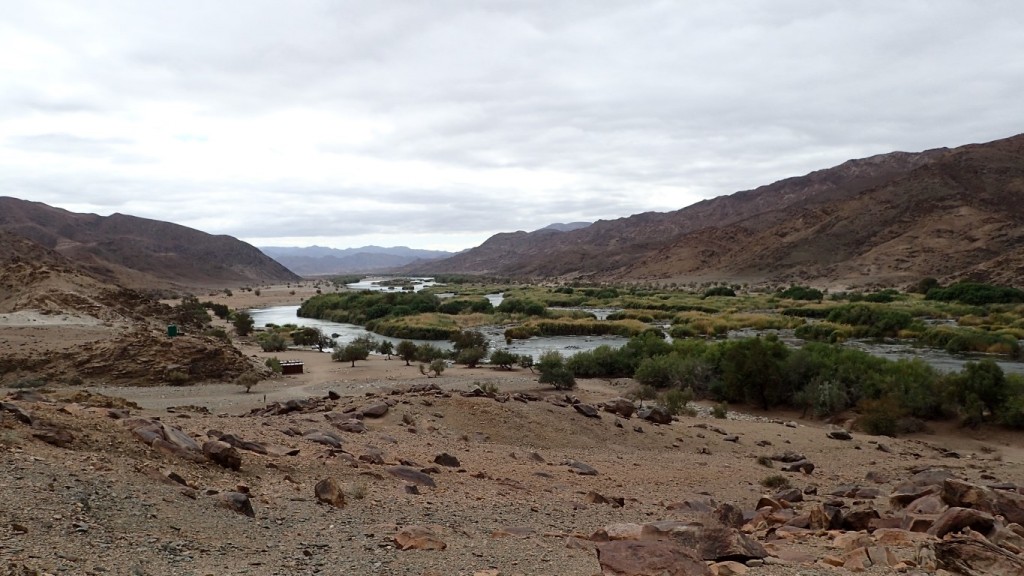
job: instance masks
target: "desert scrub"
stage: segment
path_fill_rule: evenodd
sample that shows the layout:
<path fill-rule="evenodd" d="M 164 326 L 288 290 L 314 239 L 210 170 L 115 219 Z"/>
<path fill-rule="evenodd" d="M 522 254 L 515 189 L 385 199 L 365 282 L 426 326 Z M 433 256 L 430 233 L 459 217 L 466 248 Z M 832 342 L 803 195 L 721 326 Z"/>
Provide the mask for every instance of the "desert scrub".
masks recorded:
<path fill-rule="evenodd" d="M 728 414 L 728 407 L 727 403 L 722 402 L 714 405 L 711 411 L 711 415 L 715 418 L 720 419 L 726 419 Z"/>
<path fill-rule="evenodd" d="M 761 466 L 768 468 L 773 468 L 774 464 L 773 460 L 768 456 L 763 455 L 756 458 L 756 462 Z"/>
<path fill-rule="evenodd" d="M 776 474 L 765 477 L 759 481 L 760 485 L 766 488 L 778 490 L 790 488 L 791 484 L 789 479 L 782 475 Z"/>
<path fill-rule="evenodd" d="M 275 374 L 283 374 L 283 369 L 280 360 L 276 356 L 265 359 L 265 365 L 271 369 Z"/>
<path fill-rule="evenodd" d="M 182 386 L 188 384 L 190 379 L 188 373 L 180 370 L 172 370 L 166 373 L 165 378 L 169 385 L 176 386 Z"/>

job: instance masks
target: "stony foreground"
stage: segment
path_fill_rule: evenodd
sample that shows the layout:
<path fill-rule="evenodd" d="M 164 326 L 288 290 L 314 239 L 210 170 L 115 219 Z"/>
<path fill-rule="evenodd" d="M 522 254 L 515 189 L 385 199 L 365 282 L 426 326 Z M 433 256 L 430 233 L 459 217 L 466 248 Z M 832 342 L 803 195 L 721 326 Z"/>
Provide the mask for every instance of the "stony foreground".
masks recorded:
<path fill-rule="evenodd" d="M 479 389 L 454 391 L 424 380 L 379 393 L 328 396 L 270 404 L 239 415 L 212 414 L 202 406 L 181 406 L 158 412 L 121 400 L 80 391 L 12 391 L 0 406 L 0 574 L 392 574 L 725 575 L 912 574 L 1024 574 L 1024 501 L 1021 463 L 990 446 L 976 451 L 952 450 L 936 440 L 874 438 L 824 426 L 734 414 L 726 421 L 702 415 L 674 419 L 584 385 L 575 398 L 535 388 L 494 395 Z"/>

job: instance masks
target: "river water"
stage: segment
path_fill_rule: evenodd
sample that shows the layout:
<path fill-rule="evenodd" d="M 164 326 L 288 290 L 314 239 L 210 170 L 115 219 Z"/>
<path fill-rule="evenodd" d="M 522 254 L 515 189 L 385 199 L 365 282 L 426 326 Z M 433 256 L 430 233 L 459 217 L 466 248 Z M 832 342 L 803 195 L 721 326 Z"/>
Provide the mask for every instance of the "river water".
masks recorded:
<path fill-rule="evenodd" d="M 506 349 L 515 354 L 531 354 L 536 360 L 544 351 L 555 350 L 568 356 L 580 351 L 592 350 L 603 344 L 618 348 L 628 342 L 627 338 L 616 336 L 575 336 L 537 337 L 526 340 L 514 340 L 510 346 L 505 343 L 504 328 L 496 326 L 482 326 L 474 329 L 483 333 L 490 343 L 489 350 Z M 344 344 L 362 336 L 369 336 L 381 341 L 390 341 L 395 344 L 404 339 L 387 337 L 373 333 L 358 325 L 308 318 L 297 317 L 298 306 L 279 306 L 249 310 L 257 328 L 262 327 L 269 323 L 280 325 L 287 324 L 320 328 L 323 332 L 329 335 L 337 334 L 336 338 L 339 344 Z M 417 343 L 429 343 L 444 349 L 451 349 L 451 343 L 447 341 L 431 341 L 411 340 Z"/>
<path fill-rule="evenodd" d="M 569 356 L 581 351 L 588 351 L 603 345 L 619 347 L 628 342 L 627 338 L 616 336 L 574 336 L 536 337 L 525 340 L 513 340 L 511 346 L 505 343 L 504 328 L 499 326 L 484 326 L 473 329 L 482 332 L 490 343 L 489 350 L 506 349 L 515 354 L 530 354 L 536 359 L 544 352 L 553 350 Z M 298 306 L 280 306 L 250 310 L 256 327 L 262 327 L 269 323 L 316 327 L 333 336 L 341 345 L 363 336 L 368 336 L 396 344 L 404 339 L 381 336 L 356 325 L 309 318 L 297 317 Z M 905 343 L 862 341 L 848 341 L 842 345 L 860 349 L 873 355 L 893 360 L 915 358 L 921 358 L 938 370 L 945 373 L 960 371 L 968 361 L 976 361 L 986 356 L 950 354 L 940 349 L 918 347 Z M 1005 373 L 1024 374 L 1024 363 L 992 357 Z M 799 347 L 804 342 L 792 336 L 792 330 L 772 331 L 778 334 L 781 340 L 794 347 Z M 759 331 L 749 330 L 730 331 L 729 338 L 751 337 L 757 335 Z M 431 341 L 413 340 L 416 344 L 429 343 L 443 349 L 452 349 L 449 341 Z M 599 316 L 605 316 L 612 310 L 599 310 Z M 487 295 L 494 300 L 499 300 L 500 295 Z"/>

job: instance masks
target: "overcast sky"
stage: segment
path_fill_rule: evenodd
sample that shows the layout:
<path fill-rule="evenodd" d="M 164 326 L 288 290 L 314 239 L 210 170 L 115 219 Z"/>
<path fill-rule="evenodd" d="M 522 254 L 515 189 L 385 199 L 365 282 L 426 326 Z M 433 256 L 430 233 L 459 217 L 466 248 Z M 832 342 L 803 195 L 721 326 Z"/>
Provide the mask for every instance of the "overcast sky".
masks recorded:
<path fill-rule="evenodd" d="M 883 1 L 488 1 L 101 1 L 0 0 L 0 193 L 80 212 L 121 213 L 169 221 L 217 234 L 230 234 L 259 246 L 316 244 L 341 248 L 370 244 L 456 250 L 477 245 L 496 232 L 537 229 L 551 223 L 618 218 L 645 211 L 666 211 L 872 154 L 988 141 L 1024 132 L 1024 2 L 927 0 Z"/>

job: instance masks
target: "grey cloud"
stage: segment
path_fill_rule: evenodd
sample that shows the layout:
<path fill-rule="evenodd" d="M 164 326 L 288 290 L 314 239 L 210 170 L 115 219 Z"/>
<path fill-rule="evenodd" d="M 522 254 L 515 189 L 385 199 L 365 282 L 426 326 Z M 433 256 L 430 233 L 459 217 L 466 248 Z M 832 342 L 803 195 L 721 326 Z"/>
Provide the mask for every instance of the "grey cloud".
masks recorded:
<path fill-rule="evenodd" d="M 260 177 L 195 170 L 184 160 L 171 171 L 117 171 L 89 161 L 107 161 L 116 166 L 161 159 L 135 150 L 135 137 L 56 132 L 51 124 L 0 143 L 23 154 L 62 155 L 92 168 L 62 167 L 60 171 L 5 165 L 0 149 L 0 183 L 36 200 L 85 204 L 202 226 L 210 231 L 249 237 L 320 236 L 350 237 L 387 231 L 450 234 L 532 229 L 554 221 L 609 219 L 652 209 L 668 209 L 877 153 L 958 145 L 1012 135 L 1024 119 L 1018 101 L 1024 82 L 1024 54 L 1024 6 L 1006 0 L 984 4 L 947 0 L 925 3 L 794 1 L 581 3 L 565 1 L 533 2 L 302 2 L 285 5 L 264 0 L 208 3 L 97 2 L 86 9 L 69 4 L 10 3 L 9 24 L 51 46 L 53 65 L 46 74 L 23 70 L 4 75 L 10 88 L 0 91 L 0 120 L 30 126 L 32 118 L 107 117 L 129 127 L 150 106 L 180 107 L 201 123 L 234 120 L 258 132 L 269 115 L 296 110 L 323 117 L 334 115 L 380 124 L 380 132 L 354 141 L 341 134 L 309 142 L 281 139 L 280 147 L 308 145 L 321 160 Z M 368 158 L 397 167 L 419 162 L 439 169 L 416 187 L 392 181 L 332 184 L 331 158 Z M 550 186 L 516 191 L 503 170 L 560 175 Z M 377 204 L 356 208 L 357 198 L 373 198 Z"/>

